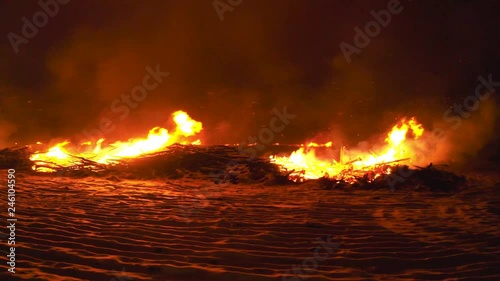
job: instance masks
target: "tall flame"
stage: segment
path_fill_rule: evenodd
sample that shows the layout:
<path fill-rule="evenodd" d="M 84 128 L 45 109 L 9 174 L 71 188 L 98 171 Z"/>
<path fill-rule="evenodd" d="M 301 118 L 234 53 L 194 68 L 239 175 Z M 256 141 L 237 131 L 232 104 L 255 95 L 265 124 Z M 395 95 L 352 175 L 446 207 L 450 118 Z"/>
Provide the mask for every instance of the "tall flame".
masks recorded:
<path fill-rule="evenodd" d="M 411 159 L 414 155 L 407 139 L 410 134 L 414 140 L 421 137 L 424 131 L 422 125 L 418 123 L 414 117 L 408 120 L 404 119 L 394 126 L 385 139 L 385 145 L 376 152 L 372 151 L 354 151 L 350 153 L 344 147 L 340 148 L 340 156 L 338 160 L 327 160 L 317 157 L 315 147 L 331 147 L 331 141 L 324 145 L 319 145 L 312 142 L 305 147 L 303 146 L 294 152 L 289 156 L 270 156 L 271 162 L 278 164 L 285 171 L 292 171 L 291 177 L 298 180 L 307 179 L 316 179 L 326 176 L 334 178 L 339 178 L 348 179 L 351 177 L 374 171 L 374 167 L 378 165 L 389 165 L 396 161 L 409 158 Z M 374 177 L 378 176 L 375 173 Z"/>
<path fill-rule="evenodd" d="M 124 158 L 135 157 L 145 154 L 159 151 L 175 143 L 198 145 L 201 144 L 201 140 L 188 141 L 189 137 L 194 136 L 202 130 L 202 123 L 194 120 L 185 111 L 177 111 L 172 114 L 176 127 L 175 132 L 171 135 L 167 129 L 159 127 L 153 127 L 145 138 L 133 138 L 124 142 L 118 141 L 103 147 L 104 139 L 100 139 L 94 143 L 87 141 L 75 146 L 69 148 L 65 148 L 70 144 L 69 140 L 58 143 L 44 152 L 37 152 L 31 155 L 30 159 L 39 165 L 45 163 L 54 164 L 65 167 L 72 165 L 75 157 L 82 157 L 103 164 L 108 164 L 118 159 Z M 45 168 L 39 168 L 35 165 L 34 169 L 45 172 L 52 170 Z"/>
<path fill-rule="evenodd" d="M 202 123 L 194 120 L 185 112 L 181 111 L 176 111 L 178 112 L 173 113 L 175 123 L 177 124 L 177 129 L 183 136 L 188 137 L 200 132 L 202 129 Z"/>

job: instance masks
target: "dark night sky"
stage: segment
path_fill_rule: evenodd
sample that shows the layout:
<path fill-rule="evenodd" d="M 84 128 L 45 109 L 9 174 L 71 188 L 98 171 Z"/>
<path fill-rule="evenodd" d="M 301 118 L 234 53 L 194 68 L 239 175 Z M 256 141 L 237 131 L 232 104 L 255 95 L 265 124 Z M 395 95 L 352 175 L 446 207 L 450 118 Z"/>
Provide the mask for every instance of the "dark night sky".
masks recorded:
<path fill-rule="evenodd" d="M 353 45 L 354 27 L 362 28 L 373 19 L 369 11 L 387 9 L 387 1 L 255 1 L 245 0 L 231 12 L 226 12 L 221 22 L 210 0 L 176 1 L 72 1 L 59 7 L 59 12 L 26 44 L 21 44 L 19 53 L 15 54 L 7 36 L 11 31 L 21 36 L 22 16 L 30 19 L 40 8 L 36 1 L 6 1 L 1 1 L 0 18 L 2 36 L 0 74 L 0 147 L 9 146 L 14 142 L 44 141 L 55 138 L 79 138 L 83 129 L 94 129 L 102 117 L 111 117 L 117 129 L 106 138 L 125 138 L 144 132 L 152 126 L 164 125 L 173 111 L 182 109 L 204 124 L 205 139 L 210 143 L 241 142 L 268 123 L 273 109 L 285 107 L 297 116 L 281 135 L 276 136 L 276 142 L 299 143 L 320 134 L 354 143 L 386 131 L 400 116 L 416 116 L 427 128 L 442 122 L 443 112 L 451 105 L 474 93 L 477 76 L 492 73 L 493 80 L 500 81 L 500 39 L 498 32 L 500 25 L 500 1 L 416 1 L 402 0 L 403 12 L 392 16 L 391 22 L 348 64 L 338 45 L 343 41 Z M 147 65 L 157 65 L 171 75 L 122 121 L 109 109 L 112 101 L 141 83 Z M 494 120 L 487 125 L 479 118 L 474 127 L 498 126 L 498 114 L 493 106 Z M 488 103 L 498 104 L 498 94 L 493 94 Z"/>

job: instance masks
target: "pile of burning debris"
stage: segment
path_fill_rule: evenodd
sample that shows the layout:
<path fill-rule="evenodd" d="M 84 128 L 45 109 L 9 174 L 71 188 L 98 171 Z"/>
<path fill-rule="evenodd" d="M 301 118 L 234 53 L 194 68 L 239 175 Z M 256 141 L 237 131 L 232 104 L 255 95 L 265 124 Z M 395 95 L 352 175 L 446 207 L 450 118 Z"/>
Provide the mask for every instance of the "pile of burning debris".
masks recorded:
<path fill-rule="evenodd" d="M 465 186 L 466 182 L 466 178 L 455 174 L 435 166 L 431 164 L 425 167 L 421 167 L 417 166 L 413 169 L 406 165 L 398 165 L 390 167 L 390 172 L 382 174 L 375 170 L 360 176 L 344 178 L 337 178 L 333 179 L 328 177 L 319 178 L 318 182 L 320 186 L 325 189 L 331 189 L 335 188 L 340 189 L 344 188 L 369 189 L 385 189 L 389 187 L 393 191 L 397 189 L 421 191 L 425 190 L 436 191 L 445 191 L 443 192 L 455 191 Z M 381 175 L 376 177 L 373 175 Z"/>
<path fill-rule="evenodd" d="M 300 183 L 307 181 L 318 181 L 320 185 L 327 189 L 348 187 L 359 188 L 418 188 L 422 187 L 432 190 L 453 190 L 464 184 L 465 179 L 433 166 L 411 168 L 402 165 L 403 161 L 417 159 L 425 153 L 421 151 L 425 136 L 424 128 L 414 117 L 400 119 L 385 136 L 382 143 L 366 147 L 346 149 L 343 145 L 334 149 L 331 141 L 325 144 L 310 143 L 306 145 L 291 146 L 281 145 L 274 146 L 275 154 L 268 156 L 252 157 L 240 153 L 242 149 L 237 145 L 202 146 L 200 139 L 194 139 L 202 129 L 202 123 L 191 118 L 186 112 L 176 111 L 171 115 L 176 127 L 170 131 L 165 128 L 153 127 L 146 136 L 111 143 L 102 138 L 94 142 L 90 141 L 75 143 L 65 141 L 54 144 L 50 147 L 37 142 L 38 149 L 24 148 L 5 149 L 0 151 L 0 168 L 8 169 L 12 168 L 29 170 L 36 173 L 45 173 L 76 177 L 93 176 L 104 176 L 141 179 L 158 178 L 179 178 L 186 177 L 207 179 L 216 182 L 247 183 L 262 182 L 278 184 Z"/>
<path fill-rule="evenodd" d="M 28 148 L 17 148 L 0 150 L 0 168 L 11 168 L 37 174 L 53 175 L 73 177 L 100 176 L 112 176 L 130 179 L 173 178 L 180 178 L 185 176 L 207 178 L 218 182 L 227 181 L 238 183 L 242 177 L 251 181 L 263 181 L 270 175 L 276 174 L 279 178 L 280 171 L 278 167 L 270 162 L 268 158 L 252 158 L 241 155 L 237 146 L 218 145 L 214 146 L 188 145 L 174 144 L 159 152 L 147 154 L 131 158 L 118 158 L 106 163 L 102 163 L 77 155 L 69 155 L 70 159 L 64 165 L 54 162 L 39 160 L 30 160 L 32 155 Z"/>
<path fill-rule="evenodd" d="M 227 146 L 223 145 L 213 146 L 183 145 L 175 144 L 160 152 L 144 155 L 140 157 L 119 159 L 110 163 L 104 164 L 79 156 L 72 156 L 73 160 L 71 166 L 65 166 L 55 163 L 30 160 L 30 151 L 26 148 L 14 148 L 0 150 L 0 169 L 14 168 L 34 173 L 72 177 L 82 177 L 91 176 L 136 179 L 169 178 L 170 179 L 186 177 L 199 178 L 210 180 L 216 183 L 229 182 L 235 184 L 242 182 L 247 183 L 264 182 L 268 184 L 298 184 L 306 182 L 316 181 L 323 189 L 361 188 L 366 189 L 385 189 L 389 188 L 404 189 L 409 188 L 423 190 L 427 189 L 433 191 L 450 191 L 458 189 L 465 184 L 465 179 L 433 165 L 411 168 L 406 165 L 401 165 L 396 161 L 375 165 L 370 170 L 356 171 L 350 163 L 345 164 L 346 169 L 333 176 L 326 174 L 318 179 L 308 179 L 303 177 L 305 171 L 287 170 L 267 157 L 258 157 L 252 158 L 242 155 L 238 150 L 238 146 Z M 40 169 L 51 172 L 38 173 Z"/>

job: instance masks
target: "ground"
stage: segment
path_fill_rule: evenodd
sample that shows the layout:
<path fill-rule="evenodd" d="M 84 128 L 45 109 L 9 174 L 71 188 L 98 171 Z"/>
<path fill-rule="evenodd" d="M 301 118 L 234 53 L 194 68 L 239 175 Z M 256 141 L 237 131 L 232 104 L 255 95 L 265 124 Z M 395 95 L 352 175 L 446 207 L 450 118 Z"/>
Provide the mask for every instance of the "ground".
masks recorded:
<path fill-rule="evenodd" d="M 231 184 L 199 190 L 200 181 L 187 179 L 135 181 L 98 178 L 73 178 L 25 175 L 18 172 L 16 180 L 16 274 L 8 273 L 6 263 L 7 242 L 3 243 L 0 280 L 100 281 L 165 280 L 384 280 L 500 280 L 500 213 L 498 180 L 491 177 L 472 182 L 466 190 L 453 193 L 433 193 L 426 191 L 354 190 L 320 190 L 315 182 L 298 185 L 272 186 L 245 184 Z M 6 214 L 7 201 L 3 199 L 4 209 Z M 3 227 L 3 240 L 8 241 Z"/>

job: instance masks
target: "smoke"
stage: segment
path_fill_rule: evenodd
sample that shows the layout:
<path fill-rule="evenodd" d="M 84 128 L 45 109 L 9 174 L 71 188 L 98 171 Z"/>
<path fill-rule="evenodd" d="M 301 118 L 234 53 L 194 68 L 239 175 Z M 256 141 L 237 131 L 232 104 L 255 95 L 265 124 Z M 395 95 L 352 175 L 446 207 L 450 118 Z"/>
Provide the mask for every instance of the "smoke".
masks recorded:
<path fill-rule="evenodd" d="M 450 164 L 458 168 L 469 167 L 475 166 L 477 161 L 484 161 L 483 157 L 478 157 L 479 153 L 490 143 L 498 144 L 498 116 L 497 105 L 494 99 L 483 101 L 477 111 L 473 112 L 469 118 L 465 118 L 461 120 L 460 126 L 452 127 L 444 121 L 436 122 L 435 128 L 448 128 L 443 130 L 442 137 L 438 137 L 431 132 L 427 132 L 426 137 L 423 141 L 425 147 L 421 147 L 420 163 L 431 162 L 442 164 Z"/>
<path fill-rule="evenodd" d="M 210 2 L 184 1 L 99 1 L 99 3 L 85 2 L 72 2 L 62 7 L 58 15 L 28 44 L 20 46 L 20 55 L 14 55 L 9 45 L 1 49 L 8 58 L 0 79 L 9 87 L 9 94 L 16 101 L 10 101 L 9 114 L 0 119 L 18 128 L 3 129 L 0 135 L 12 141 L 30 143 L 58 138 L 81 139 L 83 130 L 91 131 L 98 128 L 103 118 L 110 119 L 116 128 L 103 136 L 110 141 L 143 135 L 153 126 L 169 126 L 170 113 L 182 109 L 204 125 L 203 142 L 209 144 L 242 142 L 268 124 L 274 108 L 287 106 L 289 113 L 298 115 L 272 142 L 300 143 L 318 136 L 337 145 L 355 146 L 360 142 L 385 133 L 402 116 L 415 116 L 429 129 L 440 117 L 450 102 L 473 88 L 478 73 L 491 72 L 490 65 L 498 59 L 496 51 L 500 45 L 499 38 L 492 36 L 498 23 L 493 3 L 485 3 L 473 9 L 469 3 L 406 3 L 402 15 L 394 16 L 390 24 L 348 63 L 339 48 L 341 41 L 352 42 L 356 25 L 361 28 L 372 19 L 370 11 L 385 9 L 388 3 L 375 1 L 322 2 L 286 1 L 246 1 L 225 15 L 222 23 Z M 142 83 L 147 67 L 157 65 L 170 75 L 122 119 L 111 107 L 112 103 Z M 483 115 L 478 113 L 458 130 L 447 133 L 447 138 L 455 140 L 461 137 L 473 143 L 469 146 L 438 148 L 443 157 L 477 152 L 491 135 L 481 130 L 497 121 L 472 120 Z M 32 11 L 16 8 L 1 20 L 8 21 L 6 32 L 19 32 L 22 24 L 19 19 Z M 481 141 L 468 138 L 469 124 Z M 458 21 L 462 28 L 455 28 Z"/>

